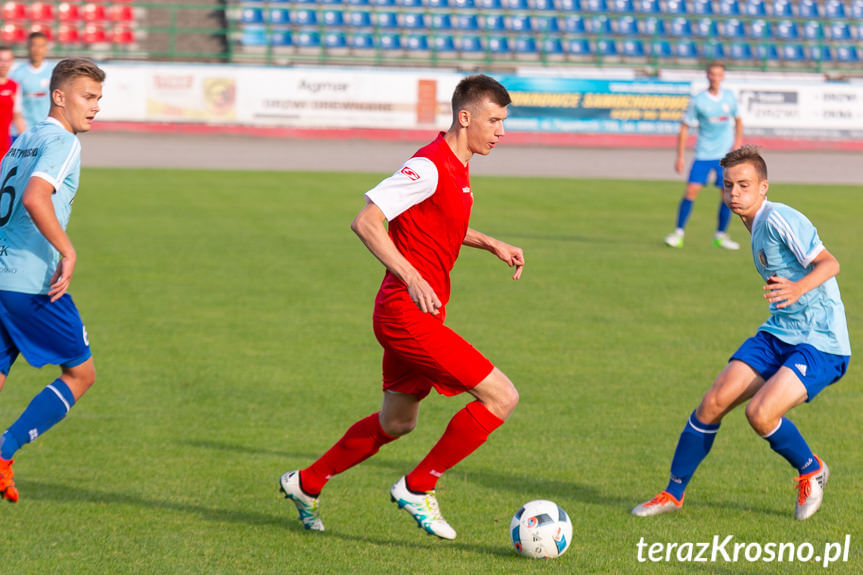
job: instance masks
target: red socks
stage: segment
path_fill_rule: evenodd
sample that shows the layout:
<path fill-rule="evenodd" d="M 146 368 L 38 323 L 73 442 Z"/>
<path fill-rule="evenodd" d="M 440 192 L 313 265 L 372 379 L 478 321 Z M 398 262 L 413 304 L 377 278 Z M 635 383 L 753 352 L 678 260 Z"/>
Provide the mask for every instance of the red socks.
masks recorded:
<path fill-rule="evenodd" d="M 380 426 L 378 413 L 376 412 L 352 425 L 340 440 L 313 464 L 300 472 L 300 482 L 302 490 L 311 496 L 317 496 L 330 478 L 335 475 L 344 471 L 377 453 L 381 446 L 396 439 L 386 434 Z"/>
<path fill-rule="evenodd" d="M 503 420 L 494 415 L 479 400 L 470 403 L 454 415 L 440 440 L 414 470 L 407 475 L 406 480 L 410 490 L 418 492 L 426 492 L 434 490 L 439 477 L 448 469 L 454 466 L 482 445 L 493 431 L 503 424 Z"/>

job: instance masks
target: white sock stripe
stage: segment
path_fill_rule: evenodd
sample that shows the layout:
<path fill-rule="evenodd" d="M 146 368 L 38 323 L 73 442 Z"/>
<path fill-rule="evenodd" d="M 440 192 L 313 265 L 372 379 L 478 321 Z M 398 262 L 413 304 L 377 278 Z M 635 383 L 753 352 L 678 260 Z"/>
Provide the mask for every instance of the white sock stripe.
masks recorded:
<path fill-rule="evenodd" d="M 771 431 L 767 434 L 760 437 L 767 439 L 770 437 L 778 431 L 782 424 L 782 420 L 780 418 L 780 420 L 776 427 Z"/>
<path fill-rule="evenodd" d="M 710 430 L 701 428 L 697 426 L 693 423 L 693 419 L 691 416 L 688 421 L 688 425 L 689 425 L 695 430 L 701 433 L 708 434 L 716 434 L 718 431 L 718 429 Z"/>
<path fill-rule="evenodd" d="M 68 402 L 58 390 L 51 384 L 46 387 L 54 392 L 62 402 L 66 409 L 67 414 L 71 408 Z"/>

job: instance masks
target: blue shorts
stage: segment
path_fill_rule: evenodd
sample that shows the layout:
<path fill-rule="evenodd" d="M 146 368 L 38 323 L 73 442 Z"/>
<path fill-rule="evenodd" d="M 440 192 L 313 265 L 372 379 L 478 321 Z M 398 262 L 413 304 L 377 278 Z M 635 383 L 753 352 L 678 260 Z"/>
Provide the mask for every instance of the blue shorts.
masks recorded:
<path fill-rule="evenodd" d="M 7 375 L 19 353 L 23 354 L 28 363 L 37 368 L 47 364 L 58 365 L 64 368 L 75 367 L 92 357 L 86 332 L 78 311 L 70 295 L 66 294 L 52 304 L 48 295 L 29 294 L 0 290 L 0 373 Z"/>
<path fill-rule="evenodd" d="M 687 183 L 695 183 L 703 185 L 707 185 L 710 173 L 715 171 L 716 175 L 715 185 L 720 188 L 723 188 L 723 172 L 719 159 L 715 160 L 695 160 L 691 167 Z"/>
<path fill-rule="evenodd" d="M 756 335 L 746 340 L 730 359 L 742 361 L 754 369 L 766 381 L 776 373 L 780 367 L 785 366 L 794 371 L 807 390 L 807 403 L 826 387 L 842 378 L 846 372 L 851 357 L 825 353 L 808 344 L 799 344 L 793 345 L 782 341 L 770 333 L 759 331 Z"/>

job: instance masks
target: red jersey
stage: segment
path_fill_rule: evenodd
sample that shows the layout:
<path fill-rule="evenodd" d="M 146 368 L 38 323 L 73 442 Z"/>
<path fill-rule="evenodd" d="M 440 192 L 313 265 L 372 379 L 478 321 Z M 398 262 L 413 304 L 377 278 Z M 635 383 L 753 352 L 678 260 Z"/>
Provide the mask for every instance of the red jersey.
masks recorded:
<path fill-rule="evenodd" d="M 10 140 L 9 133 L 16 107 L 15 105 L 19 90 L 18 84 L 13 80 L 7 78 L 6 82 L 0 85 L 0 158 L 8 151 L 10 144 Z"/>
<path fill-rule="evenodd" d="M 395 173 L 366 194 L 366 198 L 377 205 L 388 219 L 388 234 L 400 253 L 411 263 L 434 290 L 443 305 L 448 302 L 450 295 L 450 272 L 458 256 L 467 232 L 473 200 L 469 179 L 469 167 L 461 162 L 444 139 L 442 131 L 433 142 L 422 148 Z M 386 306 L 405 304 L 416 307 L 409 297 L 405 283 L 387 270 L 376 299 L 376 313 Z"/>

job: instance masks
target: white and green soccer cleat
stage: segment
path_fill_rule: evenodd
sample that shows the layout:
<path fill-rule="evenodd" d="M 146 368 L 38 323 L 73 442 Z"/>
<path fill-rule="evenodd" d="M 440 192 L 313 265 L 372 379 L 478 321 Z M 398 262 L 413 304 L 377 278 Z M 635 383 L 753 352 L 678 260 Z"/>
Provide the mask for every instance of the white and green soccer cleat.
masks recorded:
<path fill-rule="evenodd" d="M 299 513 L 299 519 L 307 530 L 323 531 L 324 527 L 318 511 L 318 498 L 310 496 L 303 492 L 300 486 L 300 475 L 299 471 L 291 471 L 282 475 L 280 479 L 280 491 L 284 494 L 286 498 L 292 500 L 296 506 Z"/>
<path fill-rule="evenodd" d="M 665 237 L 665 244 L 670 247 L 677 248 L 682 248 L 684 244 L 684 233 L 680 230 L 676 230 Z"/>
<path fill-rule="evenodd" d="M 726 233 L 722 232 L 717 232 L 714 237 L 713 244 L 716 248 L 717 247 L 729 250 L 738 250 L 740 246 L 738 243 L 730 239 Z"/>
<path fill-rule="evenodd" d="M 408 512 L 417 522 L 419 527 L 423 529 L 429 534 L 445 539 L 452 540 L 456 538 L 456 532 L 443 518 L 433 491 L 421 494 L 411 492 L 407 487 L 405 477 L 401 477 L 392 487 L 390 492 L 391 500 L 397 504 L 399 508 Z"/>

